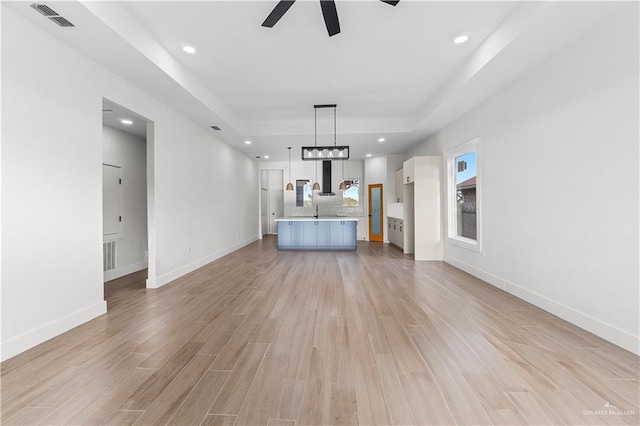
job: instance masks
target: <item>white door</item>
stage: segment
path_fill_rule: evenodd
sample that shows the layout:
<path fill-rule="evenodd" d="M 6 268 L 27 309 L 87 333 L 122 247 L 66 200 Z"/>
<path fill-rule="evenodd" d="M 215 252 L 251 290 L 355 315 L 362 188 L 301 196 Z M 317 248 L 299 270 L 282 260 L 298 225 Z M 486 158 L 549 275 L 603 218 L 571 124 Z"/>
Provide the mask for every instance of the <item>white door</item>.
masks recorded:
<path fill-rule="evenodd" d="M 270 193 L 270 209 L 271 213 L 270 234 L 277 234 L 277 222 L 275 222 L 275 218 L 282 218 L 284 215 L 284 191 L 281 189 L 273 189 L 269 191 Z"/>
<path fill-rule="evenodd" d="M 261 229 L 262 237 L 270 232 L 269 226 L 270 223 L 269 218 L 269 190 L 265 188 L 261 188 Z"/>
<path fill-rule="evenodd" d="M 119 235 L 121 231 L 121 168 L 113 165 L 103 164 L 103 235 L 106 237 L 113 237 Z"/>

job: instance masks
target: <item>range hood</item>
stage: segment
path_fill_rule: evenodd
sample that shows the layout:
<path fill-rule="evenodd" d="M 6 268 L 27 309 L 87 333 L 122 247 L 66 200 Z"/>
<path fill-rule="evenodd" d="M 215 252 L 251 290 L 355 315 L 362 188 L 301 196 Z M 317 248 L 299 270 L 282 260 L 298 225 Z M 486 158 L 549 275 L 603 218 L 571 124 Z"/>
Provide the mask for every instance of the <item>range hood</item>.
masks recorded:
<path fill-rule="evenodd" d="M 335 196 L 336 194 L 331 191 L 332 171 L 332 160 L 322 160 L 322 186 L 320 196 Z"/>

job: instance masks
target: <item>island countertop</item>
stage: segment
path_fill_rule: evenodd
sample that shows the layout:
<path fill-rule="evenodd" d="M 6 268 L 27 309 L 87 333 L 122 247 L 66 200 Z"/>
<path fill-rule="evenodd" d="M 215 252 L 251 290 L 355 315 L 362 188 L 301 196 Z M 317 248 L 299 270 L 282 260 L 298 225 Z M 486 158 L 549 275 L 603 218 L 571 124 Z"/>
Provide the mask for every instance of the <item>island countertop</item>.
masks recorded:
<path fill-rule="evenodd" d="M 359 219 L 363 219 L 363 217 L 352 217 L 330 216 L 321 216 L 317 217 L 311 216 L 296 216 L 292 217 L 286 217 L 273 219 L 277 222 L 291 222 L 295 221 L 295 222 L 318 221 L 358 221 Z"/>

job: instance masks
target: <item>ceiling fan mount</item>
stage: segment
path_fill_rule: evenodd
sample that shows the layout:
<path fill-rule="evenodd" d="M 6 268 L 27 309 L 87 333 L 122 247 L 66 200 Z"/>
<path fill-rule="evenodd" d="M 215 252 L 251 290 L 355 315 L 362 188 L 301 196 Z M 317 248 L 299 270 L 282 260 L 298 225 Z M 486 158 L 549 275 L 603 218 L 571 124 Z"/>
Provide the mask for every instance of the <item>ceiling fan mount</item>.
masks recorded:
<path fill-rule="evenodd" d="M 330 37 L 340 33 L 340 26 L 336 6 L 334 0 L 319 0 L 326 28 Z M 295 0 L 280 0 L 262 24 L 263 27 L 272 28 L 284 15 L 295 2 Z M 399 0 L 395 1 L 387 0 L 379 0 L 392 6 L 396 6 L 399 2 Z"/>

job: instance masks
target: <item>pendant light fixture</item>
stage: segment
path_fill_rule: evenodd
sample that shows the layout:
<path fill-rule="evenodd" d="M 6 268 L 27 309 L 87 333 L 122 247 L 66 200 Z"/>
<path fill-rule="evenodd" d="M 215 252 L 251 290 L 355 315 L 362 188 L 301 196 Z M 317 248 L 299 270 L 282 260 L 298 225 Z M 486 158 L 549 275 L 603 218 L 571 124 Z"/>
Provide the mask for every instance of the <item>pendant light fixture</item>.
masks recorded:
<path fill-rule="evenodd" d="M 314 145 L 317 150 L 317 107 L 314 106 Z M 317 163 L 315 163 L 315 181 L 313 184 L 312 190 L 315 191 L 320 191 L 320 186 L 317 180 Z"/>
<path fill-rule="evenodd" d="M 286 188 L 287 191 L 293 191 L 294 189 L 293 185 L 291 182 L 291 151 L 292 147 L 288 147 L 289 153 L 289 183 L 287 183 Z"/>
<path fill-rule="evenodd" d="M 308 160 L 323 161 L 328 160 L 349 160 L 349 146 L 337 146 L 336 139 L 335 124 L 336 126 L 336 114 L 337 104 L 322 104 L 320 105 L 314 105 L 314 117 L 316 124 L 315 134 L 316 138 L 314 146 L 303 146 L 301 153 L 301 160 Z M 317 145 L 317 108 L 333 108 L 334 112 L 334 145 L 320 146 Z"/>
<path fill-rule="evenodd" d="M 342 164 L 342 180 L 340 184 L 339 189 L 341 191 L 343 191 L 347 189 L 347 185 L 345 180 L 344 177 L 344 162 L 347 161 L 343 159 Z M 337 147 L 337 138 L 336 111 L 336 107 L 334 107 L 334 146 Z"/>
<path fill-rule="evenodd" d="M 342 182 L 340 183 L 339 190 L 342 191 L 346 190 L 347 189 L 347 185 L 345 180 L 344 177 L 344 160 L 342 163 Z"/>

